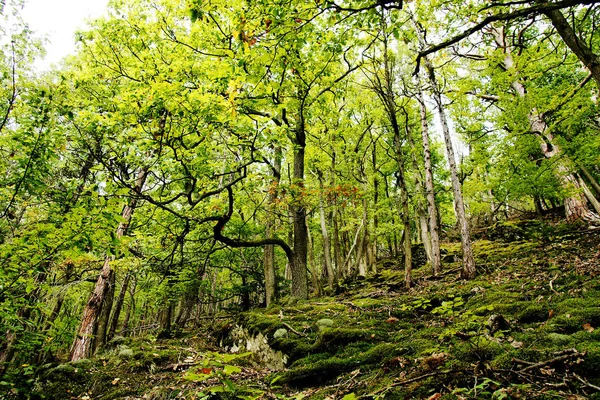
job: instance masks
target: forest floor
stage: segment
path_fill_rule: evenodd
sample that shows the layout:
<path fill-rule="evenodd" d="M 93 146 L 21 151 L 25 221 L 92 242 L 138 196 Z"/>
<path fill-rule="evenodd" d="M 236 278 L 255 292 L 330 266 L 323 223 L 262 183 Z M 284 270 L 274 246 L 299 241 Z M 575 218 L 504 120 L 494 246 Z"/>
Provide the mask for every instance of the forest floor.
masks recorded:
<path fill-rule="evenodd" d="M 404 289 L 402 267 L 391 260 L 384 260 L 377 275 L 344 283 L 336 296 L 314 298 L 308 301 L 284 301 L 267 309 L 257 309 L 228 318 L 206 319 L 207 330 L 184 332 L 175 339 L 157 340 L 153 337 L 121 338 L 96 358 L 75 363 L 43 365 L 38 372 L 31 398 L 63 399 L 256 399 L 260 398 L 299 399 L 441 399 L 510 398 L 571 399 L 600 398 L 600 232 L 529 221 L 498 224 L 473 235 L 479 277 L 468 282 L 459 278 L 459 243 L 444 243 L 445 273 L 433 278 L 427 265 L 414 270 L 415 286 L 409 290 Z M 251 353 L 232 354 L 216 343 L 234 345 L 227 335 L 236 324 L 243 326 L 249 336 L 263 334 L 271 348 L 287 354 L 286 368 L 279 371 L 259 363 Z"/>

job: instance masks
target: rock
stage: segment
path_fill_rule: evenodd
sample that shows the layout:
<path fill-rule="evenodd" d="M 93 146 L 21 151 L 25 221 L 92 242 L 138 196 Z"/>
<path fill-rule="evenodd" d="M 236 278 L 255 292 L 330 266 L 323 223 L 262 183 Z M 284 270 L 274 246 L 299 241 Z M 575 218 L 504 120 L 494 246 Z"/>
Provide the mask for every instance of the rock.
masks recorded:
<path fill-rule="evenodd" d="M 498 314 L 494 314 L 489 317 L 487 324 L 489 330 L 492 335 L 497 332 L 503 330 L 508 330 L 510 329 L 510 325 L 502 315 Z"/>
<path fill-rule="evenodd" d="M 319 329 L 322 329 L 331 327 L 334 325 L 334 321 L 333 320 L 324 318 L 317 321 L 316 324 Z"/>
<path fill-rule="evenodd" d="M 286 368 L 288 357 L 280 351 L 276 351 L 269 346 L 267 337 L 261 333 L 252 334 L 245 329 L 238 325 L 235 325 L 230 332 L 231 339 L 236 345 L 230 349 L 231 352 L 244 351 L 252 352 L 251 359 L 260 365 L 276 371 L 280 371 Z"/>
<path fill-rule="evenodd" d="M 522 348 L 524 344 L 525 343 L 521 342 L 515 340 L 511 342 L 511 346 L 516 349 Z"/>
<path fill-rule="evenodd" d="M 286 329 L 282 328 L 279 328 L 273 335 L 274 339 L 276 339 L 288 337 L 288 332 Z"/>

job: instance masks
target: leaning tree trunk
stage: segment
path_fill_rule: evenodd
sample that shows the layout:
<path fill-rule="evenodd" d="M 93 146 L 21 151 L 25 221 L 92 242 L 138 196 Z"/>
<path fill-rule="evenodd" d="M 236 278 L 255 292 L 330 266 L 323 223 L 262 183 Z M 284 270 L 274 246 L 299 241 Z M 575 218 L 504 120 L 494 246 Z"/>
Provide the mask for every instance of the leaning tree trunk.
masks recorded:
<path fill-rule="evenodd" d="M 561 10 L 557 9 L 556 10 L 546 11 L 544 13 L 550 20 L 553 26 L 561 37 L 566 45 L 569 47 L 590 72 L 598 87 L 600 90 L 600 57 L 593 52 L 591 48 L 587 46 L 586 42 L 578 36 L 571 25 L 564 16 Z M 543 3 L 543 0 L 536 0 L 537 3 Z"/>
<path fill-rule="evenodd" d="M 89 357 L 91 354 L 95 336 L 97 331 L 99 317 L 102 311 L 102 306 L 109 291 L 110 279 L 112 271 L 111 264 L 114 260 L 114 256 L 105 256 L 104 263 L 93 292 L 88 301 L 84 309 L 79 329 L 71 349 L 70 356 L 70 361 L 75 361 Z M 117 238 L 120 238 L 127 233 L 127 230 L 137 203 L 137 195 L 142 192 L 143 187 L 146 180 L 148 169 L 143 167 L 139 172 L 136 180 L 134 194 L 128 205 L 124 207 L 122 214 L 122 222 L 120 222 L 116 232 Z"/>
<path fill-rule="evenodd" d="M 445 143 L 449 167 L 451 174 L 451 180 L 454 198 L 454 206 L 458 224 L 460 229 L 463 258 L 463 267 L 461 271 L 462 278 L 467 279 L 472 279 L 476 276 L 476 271 L 471 242 L 469 228 L 469 224 L 466 215 L 462 192 L 457 170 L 453 145 L 445 111 L 442 99 L 441 91 L 437 83 L 433 66 L 429 60 L 425 58 L 425 65 L 428 73 L 428 77 L 433 91 L 433 97 L 437 107 Z"/>
<path fill-rule="evenodd" d="M 423 183 L 423 178 L 421 174 L 421 169 L 417 157 L 416 146 L 409 128 L 408 113 L 405 113 L 405 134 L 411 149 L 413 149 L 411 158 L 415 177 L 415 186 L 417 194 L 417 202 L 416 206 L 418 221 L 419 231 L 426 254 L 428 263 L 433 266 L 433 252 L 431 234 L 429 229 L 427 213 L 427 209 L 425 204 L 426 200 L 426 192 Z"/>
<path fill-rule="evenodd" d="M 427 73 L 427 76 L 432 89 L 433 97 L 436 104 L 444 138 L 449 167 L 451 174 L 451 180 L 453 192 L 455 213 L 460 231 L 463 256 L 463 267 L 461 271 L 461 277 L 464 279 L 473 279 L 476 274 L 476 268 L 473 254 L 469 229 L 469 224 L 466 215 L 461 185 L 458 176 L 454 151 L 446 114 L 442 99 L 442 93 L 436 79 L 434 67 L 428 57 L 423 58 Z M 425 39 L 420 27 L 415 19 L 413 21 L 421 49 L 426 47 Z M 425 117 L 422 110 L 421 118 Z M 422 94 L 420 101 L 422 103 Z"/>
<path fill-rule="evenodd" d="M 583 165 L 579 165 L 580 170 L 587 179 L 594 189 L 596 193 L 596 195 L 600 196 L 600 185 L 598 182 L 588 169 Z"/>
<path fill-rule="evenodd" d="M 433 172 L 429 139 L 429 131 L 427 117 L 427 112 L 420 84 L 420 80 L 417 80 L 418 100 L 420 109 L 421 129 L 424 160 L 425 182 L 425 188 L 427 200 L 428 217 L 432 256 L 431 261 L 434 276 L 441 273 L 441 259 L 439 233 L 437 210 L 435 202 L 435 190 L 433 176 Z"/>
<path fill-rule="evenodd" d="M 567 157 L 563 154 L 554 140 L 553 135 L 546 122 L 544 114 L 534 108 L 529 111 L 528 117 L 531 133 L 535 135 L 540 140 L 542 152 L 545 158 L 557 160 L 555 164 L 556 172 L 557 177 L 562 187 L 572 194 L 565 199 L 565 214 L 568 222 L 574 222 L 580 220 L 588 222 L 596 222 L 600 221 L 600 217 L 593 212 L 588 208 L 587 203 L 583 189 L 572 172 L 572 167 Z M 507 43 L 504 28 L 492 27 L 491 31 L 494 37 L 496 44 L 504 53 L 504 67 L 508 70 L 514 68 L 514 61 L 509 47 Z M 512 86 L 520 98 L 525 98 L 526 94 L 526 87 L 518 80 L 512 81 Z"/>
<path fill-rule="evenodd" d="M 593 207 L 596 212 L 596 213 L 600 215 L 600 203 L 596 198 L 585 182 L 582 178 L 578 176 L 578 183 L 579 185 L 582 189 L 585 196 L 590 203 Z"/>
<path fill-rule="evenodd" d="M 135 275 L 133 275 L 133 280 L 130 286 L 129 291 L 130 297 L 130 301 L 127 307 L 122 324 L 121 335 L 126 336 L 129 328 L 130 319 L 132 315 L 135 311 L 135 292 L 137 284 L 137 279 Z"/>
<path fill-rule="evenodd" d="M 115 305 L 111 320 L 110 327 L 107 335 L 107 339 L 110 340 L 114 337 L 117 327 L 119 320 L 120 315 L 124 302 L 127 292 L 132 273 L 131 271 L 127 271 L 123 280 Z"/>

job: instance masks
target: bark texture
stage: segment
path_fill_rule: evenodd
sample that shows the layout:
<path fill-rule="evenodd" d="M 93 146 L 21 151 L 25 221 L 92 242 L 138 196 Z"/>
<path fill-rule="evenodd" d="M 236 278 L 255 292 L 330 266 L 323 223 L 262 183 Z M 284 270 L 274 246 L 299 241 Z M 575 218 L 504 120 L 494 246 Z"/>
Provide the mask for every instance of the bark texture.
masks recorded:
<path fill-rule="evenodd" d="M 272 181 L 269 190 L 268 205 L 272 214 L 267 217 L 266 226 L 266 237 L 273 237 L 275 233 L 275 227 L 274 218 L 272 213 L 275 202 L 277 198 L 277 189 L 280 181 L 282 157 L 282 149 L 278 145 L 275 149 L 274 158 L 272 168 Z M 274 301 L 277 295 L 276 291 L 277 287 L 275 261 L 275 245 L 266 245 L 264 249 L 264 266 L 265 288 L 265 300 L 267 307 Z"/>
<path fill-rule="evenodd" d="M 459 179 L 455 158 L 454 148 L 452 141 L 444 106 L 442 100 L 442 94 L 436 80 L 434 68 L 431 62 L 426 57 L 424 61 L 426 68 L 428 77 L 433 90 L 433 97 L 437 107 L 444 138 L 449 167 L 451 174 L 451 180 L 454 198 L 454 207 L 460 231 L 463 256 L 463 267 L 460 275 L 465 279 L 473 279 L 476 274 L 476 269 L 473 255 L 468 222 L 466 215 L 461 186 Z"/>
<path fill-rule="evenodd" d="M 94 338 L 97 332 L 99 318 L 102 311 L 102 305 L 109 291 L 110 280 L 112 271 L 111 264 L 114 260 L 114 256 L 106 256 L 100 273 L 94 289 L 84 309 L 79 329 L 71 349 L 69 361 L 75 361 L 89 357 L 92 353 Z M 148 168 L 142 168 L 139 172 L 136 180 L 135 187 L 136 192 L 128 205 L 124 207 L 122 214 L 122 221 L 119 225 L 116 232 L 117 238 L 121 238 L 126 233 L 134 211 L 137 205 L 137 198 L 135 195 L 141 193 L 147 176 Z"/>
<path fill-rule="evenodd" d="M 439 233 L 438 216 L 435 201 L 435 191 L 431 158 L 429 134 L 429 129 L 427 119 L 427 112 L 425 103 L 421 89 L 420 81 L 417 82 L 418 88 L 418 98 L 420 110 L 421 128 L 423 150 L 425 181 L 425 187 L 427 203 L 429 230 L 431 242 L 431 250 L 432 254 L 431 261 L 433 273 L 435 276 L 441 272 L 441 259 Z"/>
<path fill-rule="evenodd" d="M 600 57 L 591 50 L 587 45 L 584 40 L 579 37 L 571 25 L 567 20 L 560 9 L 545 11 L 544 13 L 550 20 L 552 24 L 565 43 L 573 52 L 590 72 L 599 89 L 600 89 Z M 537 0 L 537 4 L 543 4 L 543 1 Z"/>

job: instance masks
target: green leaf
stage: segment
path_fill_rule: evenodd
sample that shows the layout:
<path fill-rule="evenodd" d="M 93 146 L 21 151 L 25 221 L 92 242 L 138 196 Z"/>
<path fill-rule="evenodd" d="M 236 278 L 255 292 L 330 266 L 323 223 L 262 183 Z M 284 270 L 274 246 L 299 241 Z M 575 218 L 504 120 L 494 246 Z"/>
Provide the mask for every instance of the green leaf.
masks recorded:
<path fill-rule="evenodd" d="M 242 371 L 242 369 L 236 366 L 229 365 L 225 365 L 224 368 L 223 372 L 228 376 L 234 373 L 238 373 Z"/>

